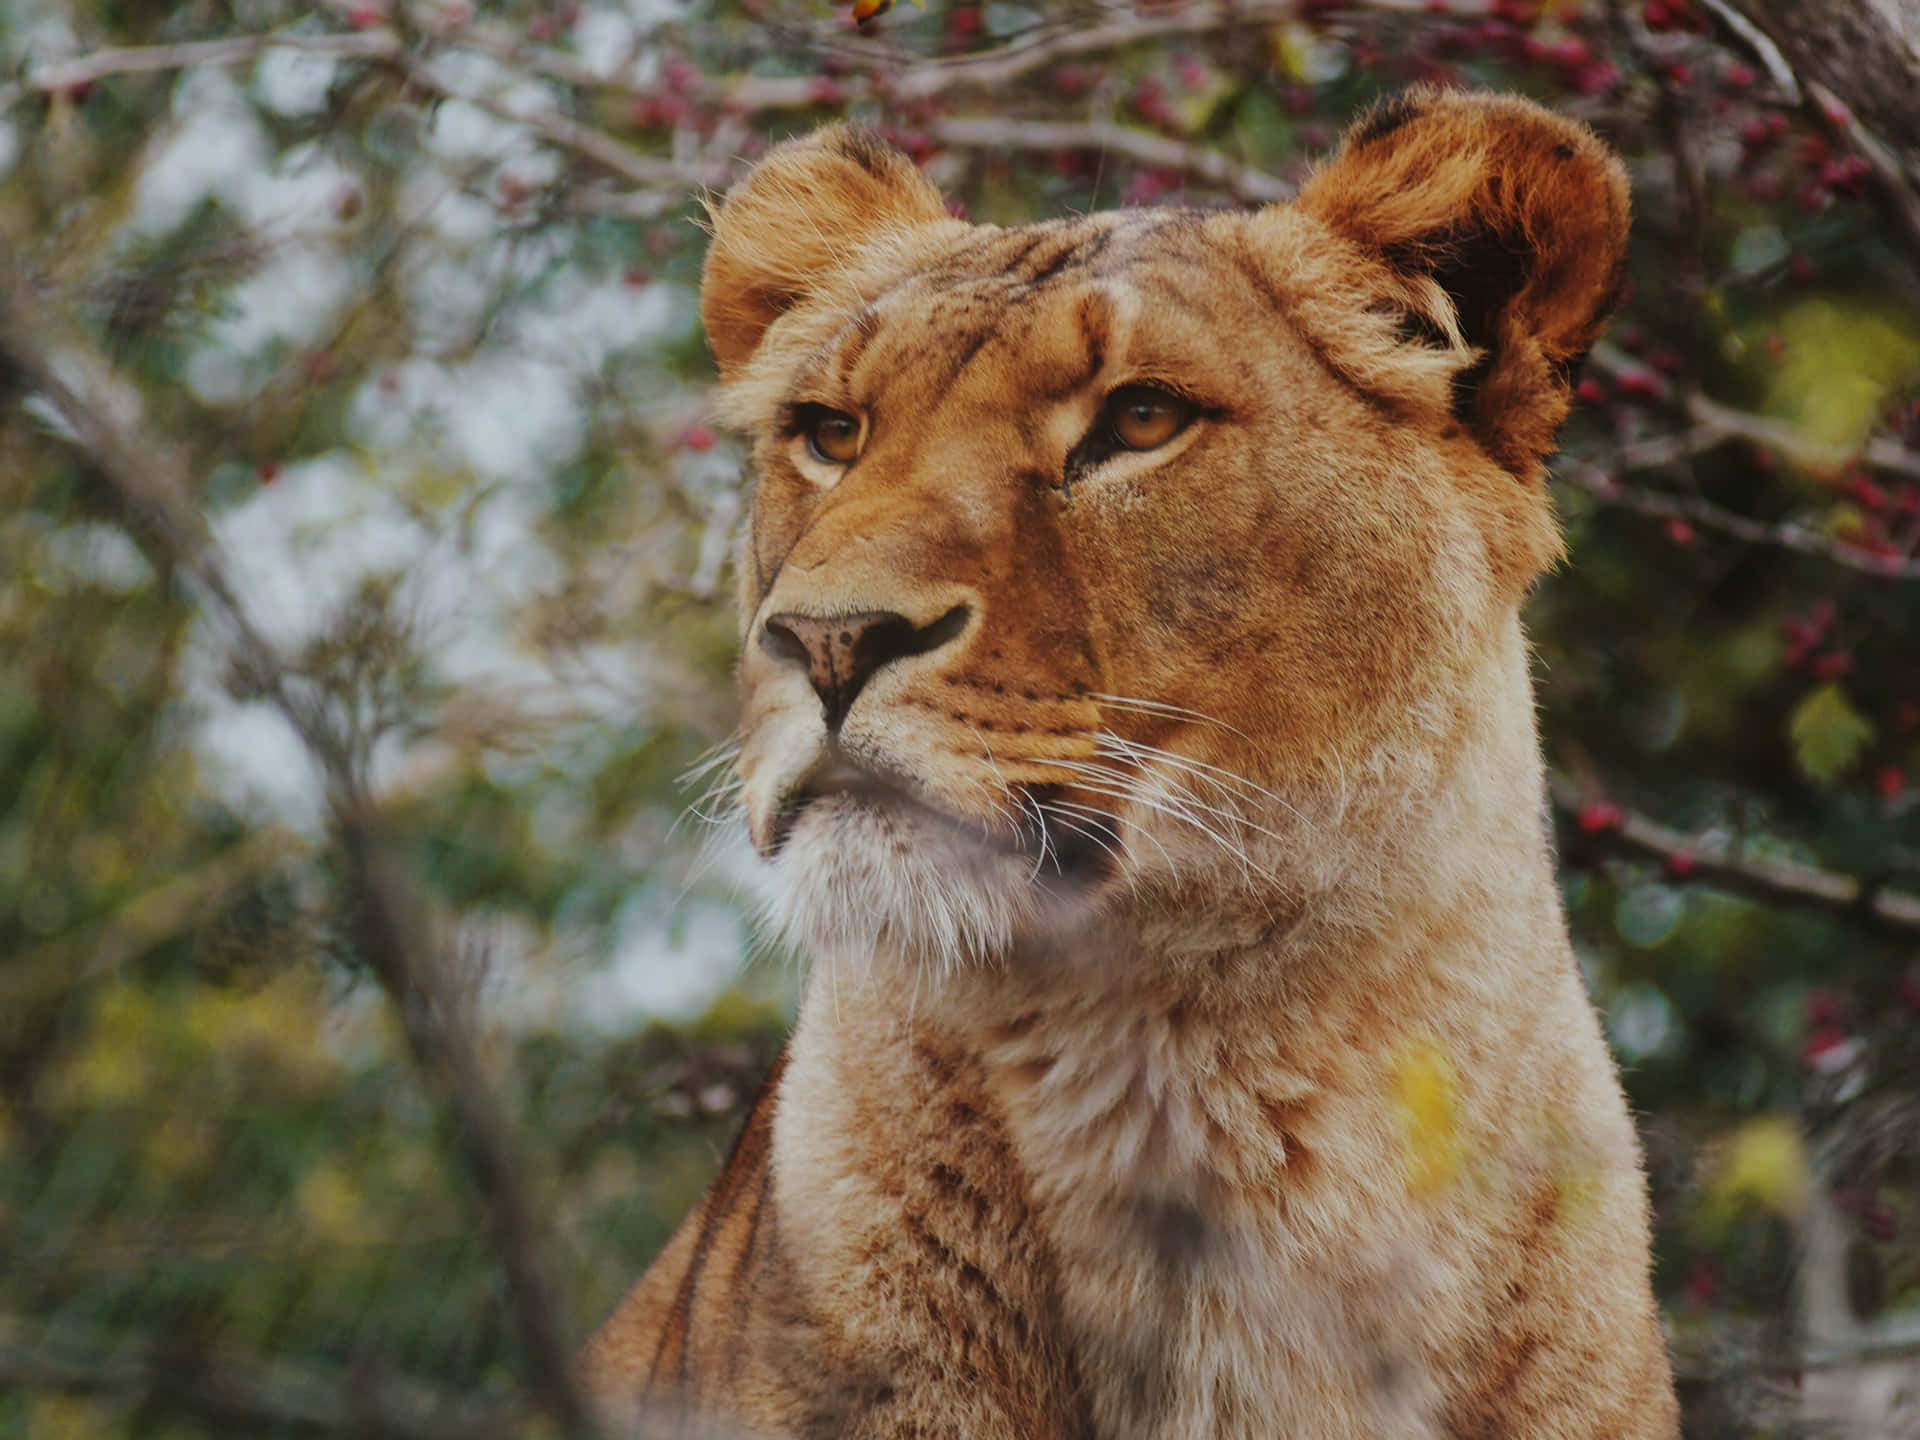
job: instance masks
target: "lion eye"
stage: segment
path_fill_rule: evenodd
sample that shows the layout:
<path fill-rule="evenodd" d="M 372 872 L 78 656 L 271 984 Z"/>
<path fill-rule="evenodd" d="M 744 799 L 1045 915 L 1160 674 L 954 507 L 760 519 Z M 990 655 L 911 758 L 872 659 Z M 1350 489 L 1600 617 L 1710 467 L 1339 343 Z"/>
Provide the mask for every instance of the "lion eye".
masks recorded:
<path fill-rule="evenodd" d="M 1116 441 L 1129 450 L 1150 450 L 1168 442 L 1184 429 L 1192 417 L 1194 407 L 1188 402 L 1164 391 L 1144 386 L 1129 386 L 1113 393 L 1108 402 L 1109 425 Z"/>
<path fill-rule="evenodd" d="M 862 425 L 858 418 L 848 413 L 817 407 L 804 417 L 803 429 L 809 450 L 814 458 L 826 464 L 844 466 L 857 459 L 863 447 Z"/>

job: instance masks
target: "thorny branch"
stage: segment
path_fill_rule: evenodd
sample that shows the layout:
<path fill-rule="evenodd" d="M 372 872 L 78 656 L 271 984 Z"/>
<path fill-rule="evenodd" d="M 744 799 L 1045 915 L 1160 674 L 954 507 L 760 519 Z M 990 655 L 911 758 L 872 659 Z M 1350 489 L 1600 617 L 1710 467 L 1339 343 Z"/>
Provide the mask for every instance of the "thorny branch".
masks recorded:
<path fill-rule="evenodd" d="M 357 939 L 397 1009 L 411 1054 L 447 1122 L 485 1207 L 491 1236 L 512 1296 L 512 1314 L 542 1408 L 571 1433 L 590 1433 L 591 1413 L 577 1386 L 559 1324 L 560 1306 L 541 1238 L 545 1232 L 526 1186 L 510 1124 L 480 1057 L 475 1027 L 444 944 L 429 928 L 427 906 L 410 869 L 388 850 L 359 762 L 332 716 L 296 690 L 288 663 L 255 624 L 228 579 L 223 557 L 192 500 L 189 481 L 173 451 L 145 432 L 130 390 L 99 357 L 68 338 L 17 268 L 0 281 L 0 359 L 52 405 L 128 514 L 129 524 L 162 550 L 201 589 L 230 630 L 235 654 L 253 684 L 291 724 L 325 773 L 355 902 Z M 25 247 L 6 237 L 11 254 L 25 254 Z"/>

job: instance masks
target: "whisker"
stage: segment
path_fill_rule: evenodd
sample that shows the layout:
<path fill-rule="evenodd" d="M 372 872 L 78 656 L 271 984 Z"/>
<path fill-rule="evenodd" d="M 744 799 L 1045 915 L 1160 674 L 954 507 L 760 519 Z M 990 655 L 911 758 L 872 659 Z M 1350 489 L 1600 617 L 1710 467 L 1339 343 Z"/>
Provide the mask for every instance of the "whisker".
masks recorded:
<path fill-rule="evenodd" d="M 1245 738 L 1245 734 L 1226 722 L 1202 712 L 1166 702 L 1112 694 L 1095 692 L 1089 694 L 1088 698 L 1118 708 L 1131 709 L 1141 713 L 1169 718 L 1185 719 L 1218 727 Z"/>
<path fill-rule="evenodd" d="M 1263 867 L 1254 865 L 1244 846 L 1233 841 L 1199 818 L 1199 814 L 1210 814 L 1229 823 L 1245 823 L 1216 807 L 1206 806 L 1203 802 L 1183 804 L 1171 797 L 1159 798 L 1142 793 L 1136 785 L 1116 786 L 1111 781 L 1086 778 L 1078 782 L 1079 788 L 1146 807 L 1195 828 L 1218 844 L 1222 850 L 1239 862 L 1249 876 L 1257 872 L 1264 878 L 1278 882 L 1278 878 Z M 1184 796 L 1191 803 L 1194 797 Z"/>
<path fill-rule="evenodd" d="M 1201 812 L 1235 827 L 1284 843 L 1286 837 L 1231 809 L 1209 802 L 1186 787 L 1171 783 L 1170 777 L 1154 772 L 1148 772 L 1164 786 L 1170 786 L 1172 795 Z M 1100 774 L 1110 781 L 1137 787 L 1140 778 L 1108 766 L 1093 765 L 1088 773 Z M 1063 768 L 1086 766 L 1089 762 L 1060 761 Z M 1178 761 L 1185 757 L 1166 755 L 1170 759 Z M 1288 803 L 1274 797 L 1282 806 Z"/>
<path fill-rule="evenodd" d="M 1233 772 L 1205 761 L 1101 731 L 1088 732 L 1096 741 L 1133 759 L 1163 761 L 1230 795 L 1239 790 L 1241 798 L 1265 799 L 1280 806 L 1311 828 L 1311 823 L 1297 807 L 1277 794 Z"/>

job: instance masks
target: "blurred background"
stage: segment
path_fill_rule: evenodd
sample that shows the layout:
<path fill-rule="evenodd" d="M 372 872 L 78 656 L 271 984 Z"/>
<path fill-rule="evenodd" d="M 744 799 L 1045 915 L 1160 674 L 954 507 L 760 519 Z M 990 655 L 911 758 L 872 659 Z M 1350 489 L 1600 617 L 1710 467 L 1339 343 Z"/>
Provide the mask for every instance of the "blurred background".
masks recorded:
<path fill-rule="evenodd" d="M 1629 161 L 1638 211 L 1628 294 L 1584 373 L 1553 484 L 1572 552 L 1529 607 L 1565 890 L 1577 946 L 1643 1128 L 1658 1215 L 1658 1278 L 1693 1436 L 1920 1436 L 1920 69 L 1920 11 L 1863 0 L 1294 0 L 1290 3 L 904 3 L 865 24 L 826 2 L 13 0 L 0 9 L 0 1434 L 36 1437 L 563 1434 L 580 1420 L 565 1361 L 694 1201 L 781 1040 L 800 978 L 755 935 L 740 840 L 683 776 L 732 726 L 730 560 L 750 481 L 708 412 L 713 373 L 696 320 L 701 204 L 778 137 L 852 115 L 903 145 L 971 218 L 1002 223 L 1126 204 L 1251 205 L 1285 197 L 1367 102 L 1416 80 L 1519 90 L 1593 124 Z"/>

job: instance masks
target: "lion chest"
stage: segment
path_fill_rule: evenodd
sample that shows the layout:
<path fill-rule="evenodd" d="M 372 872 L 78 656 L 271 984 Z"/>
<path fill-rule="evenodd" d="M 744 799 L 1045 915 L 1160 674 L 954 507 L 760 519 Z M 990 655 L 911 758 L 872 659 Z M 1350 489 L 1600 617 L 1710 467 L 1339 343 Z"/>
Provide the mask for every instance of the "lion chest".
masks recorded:
<path fill-rule="evenodd" d="M 1304 1416 L 1321 1437 L 1436 1434 L 1439 1402 L 1425 1341 L 1457 1296 L 1458 1282 L 1418 1239 L 1425 1219 L 1404 1180 L 1403 1133 L 1383 1096 L 1356 1076 L 1302 1071 L 1161 1016 L 1116 1026 L 1110 1014 L 1100 1027 L 1066 1037 L 1041 1025 L 1001 1046 L 998 1093 L 1059 1278 L 1061 1318 L 1098 1435 L 1119 1440 L 1177 1440 L 1298 1433 Z"/>

